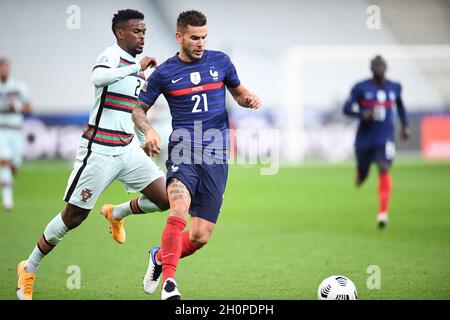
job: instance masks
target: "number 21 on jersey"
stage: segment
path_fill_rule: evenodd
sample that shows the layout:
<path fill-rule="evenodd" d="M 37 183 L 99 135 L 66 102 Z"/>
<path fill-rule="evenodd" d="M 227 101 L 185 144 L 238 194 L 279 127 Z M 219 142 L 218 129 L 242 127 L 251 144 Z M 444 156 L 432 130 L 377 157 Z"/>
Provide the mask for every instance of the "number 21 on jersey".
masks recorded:
<path fill-rule="evenodd" d="M 193 95 L 191 99 L 193 102 L 194 100 L 194 106 L 192 110 L 193 113 L 198 113 L 204 111 L 208 111 L 208 106 L 207 95 L 205 92 L 204 94 L 198 95 Z M 201 109 L 201 106 L 200 106 L 202 99 L 203 101 L 203 109 Z"/>

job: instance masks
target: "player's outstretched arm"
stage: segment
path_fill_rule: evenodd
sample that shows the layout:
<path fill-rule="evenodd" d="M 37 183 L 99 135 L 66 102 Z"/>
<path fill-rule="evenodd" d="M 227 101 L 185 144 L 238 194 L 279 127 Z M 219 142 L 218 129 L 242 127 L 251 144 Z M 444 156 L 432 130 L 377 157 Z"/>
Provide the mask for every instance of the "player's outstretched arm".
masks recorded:
<path fill-rule="evenodd" d="M 153 157 L 157 154 L 159 154 L 161 150 L 160 145 L 160 137 L 158 133 L 151 125 L 149 120 L 146 115 L 147 111 L 149 110 L 151 106 L 139 100 L 138 100 L 137 104 L 135 108 L 132 113 L 132 119 L 137 128 L 145 135 L 146 139 L 144 150 Z"/>
<path fill-rule="evenodd" d="M 97 87 L 104 87 L 116 82 L 121 79 L 131 74 L 136 73 L 140 71 L 140 65 L 137 63 L 125 67 L 117 68 L 102 67 L 97 67 L 93 70 L 92 75 L 92 83 Z"/>
<path fill-rule="evenodd" d="M 141 62 L 124 67 L 117 68 L 113 67 L 109 67 L 105 65 L 100 65 L 95 67 L 92 74 L 92 82 L 95 86 L 99 87 L 103 87 L 114 83 L 131 74 L 137 73 L 141 71 L 145 71 L 148 67 L 156 67 L 157 63 L 155 58 L 146 56 L 141 59 Z"/>
<path fill-rule="evenodd" d="M 237 103 L 241 106 L 245 108 L 258 109 L 261 105 L 261 101 L 259 97 L 251 92 L 241 84 L 238 87 L 234 88 L 228 88 L 228 89 Z"/>

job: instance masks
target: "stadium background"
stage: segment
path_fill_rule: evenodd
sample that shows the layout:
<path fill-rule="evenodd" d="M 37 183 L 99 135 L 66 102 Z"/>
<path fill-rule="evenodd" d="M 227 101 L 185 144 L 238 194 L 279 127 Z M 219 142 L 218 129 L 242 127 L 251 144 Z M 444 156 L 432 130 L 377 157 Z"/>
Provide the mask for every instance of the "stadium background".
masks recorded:
<path fill-rule="evenodd" d="M 24 129 L 26 141 L 24 169 L 17 180 L 15 213 L 3 217 L 1 241 L 6 248 L 1 256 L 1 268 L 10 275 L 17 259 L 27 254 L 48 220 L 64 206 L 61 199 L 81 132 L 93 102 L 93 88 L 89 80 L 92 68 L 99 51 L 115 42 L 110 26 L 112 16 L 118 9 L 133 8 L 144 12 L 148 29 L 144 54 L 155 56 L 161 62 L 178 51 L 174 37 L 174 23 L 180 10 L 195 8 L 207 14 L 209 31 L 207 48 L 227 52 L 231 57 L 244 84 L 261 96 L 265 107 L 256 113 L 242 110 L 229 98 L 230 117 L 235 128 L 275 129 L 278 140 L 255 134 L 252 141 L 237 145 L 237 152 L 250 152 L 262 157 L 269 150 L 279 150 L 281 169 L 275 176 L 264 178 L 251 166 L 233 166 L 227 193 L 223 227 L 217 233 L 217 246 L 199 256 L 200 261 L 218 260 L 225 264 L 229 263 L 222 255 L 229 245 L 227 232 L 246 233 L 246 227 L 257 229 L 234 241 L 241 243 L 253 242 L 254 250 L 270 249 L 269 239 L 258 244 L 258 235 L 277 225 L 274 214 L 293 227 L 274 232 L 272 241 L 284 242 L 291 233 L 318 231 L 306 240 L 312 243 L 335 226 L 341 231 L 329 234 L 329 240 L 348 248 L 347 254 L 353 250 L 351 238 L 345 238 L 343 231 L 360 235 L 369 233 L 364 257 L 378 242 L 388 245 L 398 236 L 398 242 L 423 234 L 421 217 L 432 221 L 427 230 L 435 251 L 427 251 L 432 282 L 424 286 L 428 289 L 416 296 L 402 280 L 398 293 L 365 289 L 365 298 L 450 298 L 450 258 L 448 250 L 450 171 L 450 2 L 445 0 L 419 1 L 358 0 L 336 1 L 329 0 L 315 1 L 186 1 L 177 0 L 127 1 L 17 1 L 8 0 L 0 2 L 0 56 L 10 59 L 12 77 L 25 81 L 29 88 L 34 114 L 26 119 Z M 402 231 L 388 230 L 383 241 L 374 233 L 372 220 L 376 205 L 374 177 L 359 193 L 352 189 L 353 143 L 356 123 L 344 117 L 341 110 L 352 84 L 370 76 L 369 61 L 376 54 L 382 54 L 388 61 L 387 78 L 402 82 L 404 102 L 411 121 L 412 137 L 408 142 L 397 142 L 397 153 L 395 190 L 404 190 L 393 195 L 393 206 L 407 227 Z M 290 273 L 290 288 L 285 294 L 262 291 L 261 295 L 234 285 L 227 286 L 216 295 L 188 289 L 188 298 L 315 298 L 311 290 L 297 287 L 304 274 L 299 271 Z M 334 268 L 319 268 L 323 273 L 307 275 L 312 289 L 327 275 L 347 271 L 364 287 L 367 276 L 363 267 L 356 269 L 353 264 L 370 265 L 358 255 Z M 170 132 L 170 117 L 164 98 L 159 98 L 151 116 L 165 142 Z M 51 292 L 52 275 L 48 274 L 49 284 L 46 298 L 98 298 L 87 283 L 83 294 L 64 290 Z M 128 196 L 115 183 L 100 201 L 122 202 Z M 321 257 L 336 254 L 331 245 L 320 249 L 309 259 L 310 263 L 321 264 Z M 97 216 L 95 222 L 83 228 L 87 234 L 104 231 L 104 223 Z M 147 298 L 130 289 L 117 294 L 105 298 Z M 157 241 L 164 218 L 158 216 L 152 241 Z M 425 196 L 430 205 L 410 203 L 412 198 Z M 263 273 L 250 276 L 250 282 L 263 281 Z M 289 263 L 290 268 L 306 262 L 298 257 Z M 254 225 L 261 211 L 267 213 L 260 225 Z M 336 206 L 319 202 L 332 196 Z M 131 259 L 143 255 L 136 249 L 131 249 Z M 381 18 L 379 27 L 373 23 L 378 9 Z M 270 265 L 271 272 L 284 272 L 282 267 Z M 408 284 L 429 280 L 425 274 Z M 140 234 L 141 245 L 145 249 L 149 241 Z M 11 281 L 2 278 L 2 293 Z M 48 204 L 32 208 L 45 197 Z M 323 215 L 307 215 L 318 209 Z M 388 251 L 388 260 L 396 256 L 394 252 Z M 65 281 L 67 275 L 63 273 L 58 281 Z M 405 273 L 399 269 L 393 278 Z M 1 298 L 14 298 L 9 292 Z M 87 265 L 96 263 L 86 257 Z M 129 223 L 139 233 L 139 226 Z M 75 235 L 62 243 L 74 241 Z M 106 249 L 112 244 L 104 239 Z M 242 209 L 246 200 L 250 208 Z M 229 272 L 239 274 L 237 267 Z"/>

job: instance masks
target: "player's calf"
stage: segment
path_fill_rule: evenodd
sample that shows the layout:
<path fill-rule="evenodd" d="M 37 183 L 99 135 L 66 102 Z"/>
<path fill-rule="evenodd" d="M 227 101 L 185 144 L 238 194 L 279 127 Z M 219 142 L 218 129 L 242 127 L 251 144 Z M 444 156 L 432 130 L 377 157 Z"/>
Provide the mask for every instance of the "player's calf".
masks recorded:
<path fill-rule="evenodd" d="M 58 244 L 69 230 L 62 219 L 62 215 L 58 214 L 49 222 L 31 254 L 28 259 L 18 264 L 17 271 L 18 276 L 17 291 L 17 295 L 20 300 L 31 300 L 34 282 L 35 274 L 43 258 L 52 251 L 54 247 Z"/>
<path fill-rule="evenodd" d="M 140 192 L 144 195 L 139 198 L 139 206 L 145 213 L 149 212 L 158 211 L 165 211 L 169 209 L 169 202 L 166 189 L 165 177 L 161 177 L 151 183 L 144 189 Z"/>
<path fill-rule="evenodd" d="M 379 212 L 377 216 L 377 221 L 380 228 L 384 228 L 386 226 L 388 219 L 388 210 L 392 189 L 392 181 L 389 172 L 380 172 L 379 179 L 378 191 L 379 201 Z"/>
<path fill-rule="evenodd" d="M 194 216 L 191 217 L 191 221 L 189 233 L 189 239 L 195 243 L 199 246 L 203 246 L 207 244 L 213 232 L 216 224 L 209 221 L 199 217 Z"/>

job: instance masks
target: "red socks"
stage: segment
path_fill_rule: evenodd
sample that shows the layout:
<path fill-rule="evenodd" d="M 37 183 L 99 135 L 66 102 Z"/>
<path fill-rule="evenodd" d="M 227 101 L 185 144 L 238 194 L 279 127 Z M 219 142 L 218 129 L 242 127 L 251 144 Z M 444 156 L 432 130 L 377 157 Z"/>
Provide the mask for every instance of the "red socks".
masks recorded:
<path fill-rule="evenodd" d="M 204 246 L 190 240 L 189 235 L 189 230 L 182 232 L 182 249 L 180 258 L 183 258 L 193 254 L 194 253 L 199 249 L 203 247 Z M 161 250 L 157 252 L 156 257 L 158 261 L 161 261 L 162 257 Z"/>
<path fill-rule="evenodd" d="M 169 216 L 167 220 L 166 226 L 163 232 L 161 244 L 160 257 L 157 257 L 158 261 L 162 261 L 163 284 L 167 278 L 174 278 L 174 277 L 178 262 L 181 256 L 182 246 L 182 233 L 187 223 L 182 219 L 174 216 Z"/>
<path fill-rule="evenodd" d="M 174 276 L 179 259 L 191 255 L 203 246 L 199 244 L 190 240 L 189 235 L 189 230 L 182 232 L 186 223 L 182 224 L 179 220 L 183 220 L 175 217 L 169 217 L 167 223 L 166 227 L 163 233 L 163 237 L 161 250 L 156 254 L 156 260 L 163 262 L 163 283 L 166 279 L 170 277 L 174 278 Z M 179 242 L 181 238 L 181 252 L 178 256 L 178 260 L 174 258 L 178 255 L 176 254 L 170 255 L 171 252 L 178 252 L 179 249 L 174 247 L 175 240 L 170 240 L 176 238 Z M 172 228 L 177 228 L 181 234 L 179 238 L 174 231 L 168 231 L 174 229 Z M 168 246 L 174 246 L 170 250 Z M 163 256 L 167 257 L 163 261 Z M 174 227 L 174 223 L 178 226 Z M 170 219 L 174 218 L 174 220 Z"/>
<path fill-rule="evenodd" d="M 182 247 L 181 258 L 191 255 L 194 253 L 203 246 L 197 243 L 190 240 L 189 235 L 189 231 L 190 230 L 186 231 L 182 234 Z"/>
<path fill-rule="evenodd" d="M 389 202 L 390 196 L 392 189 L 392 183 L 390 174 L 387 172 L 379 174 L 379 179 L 378 191 L 379 195 L 379 212 L 382 213 L 387 213 L 388 209 Z"/>

